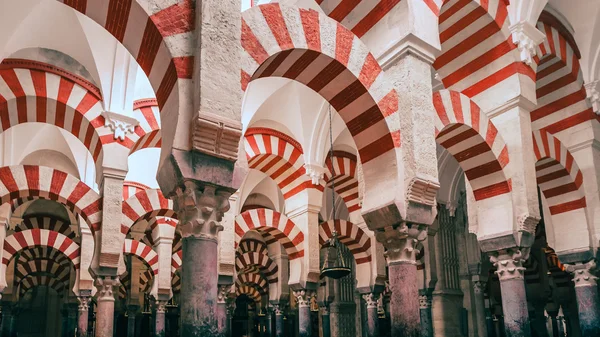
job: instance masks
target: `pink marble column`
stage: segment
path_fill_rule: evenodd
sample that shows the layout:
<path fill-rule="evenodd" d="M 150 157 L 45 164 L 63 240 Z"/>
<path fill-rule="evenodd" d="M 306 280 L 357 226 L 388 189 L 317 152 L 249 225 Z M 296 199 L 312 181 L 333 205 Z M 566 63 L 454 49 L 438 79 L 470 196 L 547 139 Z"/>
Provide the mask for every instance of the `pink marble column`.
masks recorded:
<path fill-rule="evenodd" d="M 314 295 L 314 292 L 309 290 L 301 290 L 293 292 L 297 300 L 298 310 L 298 316 L 299 326 L 298 337 L 311 337 L 312 335 L 310 313 L 310 307 L 311 299 Z"/>
<path fill-rule="evenodd" d="M 78 313 L 77 337 L 88 337 L 88 324 L 89 306 L 91 298 L 88 296 L 79 296 L 78 299 L 79 302 Z"/>
<path fill-rule="evenodd" d="M 593 260 L 586 263 L 580 263 L 571 265 L 567 265 L 567 270 L 573 275 L 573 279 L 578 308 L 579 321 L 581 332 L 583 336 L 600 336 L 600 295 L 598 290 L 597 277 L 594 275 L 596 270 L 596 262 Z"/>
<path fill-rule="evenodd" d="M 167 301 L 161 300 L 157 300 L 155 304 L 156 305 L 155 318 L 155 329 L 156 337 L 165 337 L 166 332 L 165 323 L 166 307 Z"/>
<path fill-rule="evenodd" d="M 378 311 L 378 300 L 379 296 L 375 293 L 362 294 L 362 296 L 366 303 L 367 315 L 367 337 L 379 337 L 379 322 Z"/>
<path fill-rule="evenodd" d="M 120 283 L 116 276 L 97 276 L 95 284 L 98 290 L 96 295 L 97 299 L 96 320 L 96 326 L 95 337 L 113 337 L 114 311 L 115 299 L 113 293 L 117 291 Z"/>

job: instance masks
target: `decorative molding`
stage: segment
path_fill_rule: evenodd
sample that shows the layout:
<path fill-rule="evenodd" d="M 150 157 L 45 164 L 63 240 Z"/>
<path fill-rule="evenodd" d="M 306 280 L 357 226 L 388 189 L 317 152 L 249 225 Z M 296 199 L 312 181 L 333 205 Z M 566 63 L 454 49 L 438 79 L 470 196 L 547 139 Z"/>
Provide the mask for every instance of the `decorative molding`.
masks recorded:
<path fill-rule="evenodd" d="M 533 64 L 533 59 L 537 54 L 537 48 L 544 40 L 546 38 L 544 34 L 538 30 L 535 26 L 526 21 L 521 21 L 509 27 L 512 36 L 512 40 L 518 47 L 520 54 L 521 61 L 530 66 Z"/>
<path fill-rule="evenodd" d="M 238 157 L 239 142 L 242 134 L 242 126 L 240 122 L 209 113 L 200 113 L 194 121 L 193 138 L 193 148 L 204 153 L 232 161 L 236 161 Z"/>
<path fill-rule="evenodd" d="M 377 57 L 377 60 L 383 70 L 386 71 L 397 63 L 402 58 L 409 54 L 413 55 L 425 62 L 431 65 L 442 51 L 440 49 L 433 46 L 411 33 L 410 33 L 401 39 Z"/>
<path fill-rule="evenodd" d="M 77 299 L 79 303 L 78 307 L 78 311 L 81 313 L 87 313 L 89 309 L 89 305 L 91 300 L 91 297 L 89 296 L 78 296 Z"/>
<path fill-rule="evenodd" d="M 368 309 L 369 308 L 377 308 L 378 304 L 378 300 L 379 298 L 378 294 L 374 293 L 368 293 L 366 294 L 362 294 L 362 296 L 366 303 Z"/>
<path fill-rule="evenodd" d="M 323 167 L 319 165 L 313 164 L 304 164 L 304 167 L 306 172 L 305 174 L 309 177 L 310 177 L 313 185 L 321 185 L 321 181 L 323 180 L 324 174 L 326 169 Z"/>
<path fill-rule="evenodd" d="M 105 119 L 105 127 L 109 127 L 114 134 L 114 139 L 119 139 L 122 141 L 124 141 L 127 134 L 132 134 L 135 132 L 135 128 L 140 122 L 135 118 L 112 112 L 108 111 L 103 111 L 102 115 Z"/>
<path fill-rule="evenodd" d="M 599 80 L 595 80 L 584 85 L 586 90 L 587 97 L 590 101 L 592 105 L 592 108 L 595 114 L 600 115 L 600 94 L 598 90 L 598 86 Z"/>
<path fill-rule="evenodd" d="M 407 194 L 407 201 L 430 206 L 436 206 L 436 196 L 440 186 L 439 182 L 426 179 L 418 176 L 414 176 L 411 180 L 408 185 Z"/>
<path fill-rule="evenodd" d="M 524 273 L 525 269 L 522 264 L 526 261 L 528 253 L 521 248 L 513 248 L 490 253 L 490 260 L 497 269 L 496 273 L 501 281 L 513 279 L 524 279 Z"/>
<path fill-rule="evenodd" d="M 420 225 L 414 225 L 410 227 L 405 223 L 403 223 L 396 228 L 390 226 L 386 227 L 382 230 L 377 231 L 375 235 L 378 242 L 382 243 L 386 250 L 384 254 L 388 261 L 388 264 L 393 263 L 405 263 L 416 264 L 416 257 L 420 252 L 417 247 L 418 242 L 426 239 L 427 235 L 426 226 Z"/>
<path fill-rule="evenodd" d="M 297 301 L 299 307 L 307 307 L 311 305 L 311 301 L 314 296 L 314 291 L 303 289 L 300 290 L 292 292 Z"/>
<path fill-rule="evenodd" d="M 594 275 L 596 271 L 596 261 L 592 260 L 586 263 L 565 264 L 566 270 L 573 275 L 573 280 L 576 287 L 597 287 L 597 279 L 599 278 Z"/>
<path fill-rule="evenodd" d="M 133 110 L 136 110 L 148 107 L 158 106 L 159 105 L 156 98 L 144 98 L 146 99 L 141 99 L 133 101 Z"/>
<path fill-rule="evenodd" d="M 419 308 L 423 310 L 424 309 L 430 309 L 432 306 L 432 300 L 430 296 L 426 295 L 419 295 Z"/>
<path fill-rule="evenodd" d="M 217 297 L 217 303 L 225 304 L 228 298 L 228 296 L 231 291 L 232 285 L 230 284 L 226 284 L 228 285 L 219 285 Z"/>
<path fill-rule="evenodd" d="M 517 217 L 518 229 L 519 232 L 526 232 L 535 235 L 536 231 L 537 224 L 539 223 L 540 219 L 529 215 L 522 215 Z"/>
<path fill-rule="evenodd" d="M 121 283 L 118 277 L 104 276 L 100 276 L 96 278 L 95 285 L 97 289 L 96 297 L 98 302 L 105 301 L 115 301 L 113 293 L 118 291 L 119 287 Z"/>

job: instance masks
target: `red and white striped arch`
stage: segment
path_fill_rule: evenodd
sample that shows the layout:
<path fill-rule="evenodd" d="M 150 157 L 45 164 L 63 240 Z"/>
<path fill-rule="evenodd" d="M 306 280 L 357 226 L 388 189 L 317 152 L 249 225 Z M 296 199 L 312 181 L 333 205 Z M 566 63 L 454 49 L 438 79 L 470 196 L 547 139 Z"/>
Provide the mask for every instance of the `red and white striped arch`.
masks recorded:
<path fill-rule="evenodd" d="M 151 292 L 150 291 L 152 287 L 153 273 L 151 270 L 147 270 L 140 274 L 140 290 L 145 293 Z"/>
<path fill-rule="evenodd" d="M 438 56 L 433 65 L 440 76 L 445 87 L 462 93 L 471 98 L 485 92 L 494 86 L 511 78 L 518 82 L 520 73 L 525 78 L 535 81 L 535 75 L 532 69 L 521 61 L 516 45 L 513 43 L 509 29 L 510 22 L 508 18 L 507 1 L 503 0 L 444 0 L 439 13 L 439 34 L 442 50 L 442 54 Z M 518 93 L 517 87 L 514 93 Z"/>
<path fill-rule="evenodd" d="M 371 248 L 371 239 L 363 230 L 351 222 L 344 220 L 334 219 L 320 224 L 319 231 L 319 239 L 321 246 L 325 245 L 332 236 L 334 229 L 336 230 L 339 240 L 350 250 L 353 255 L 357 265 L 359 264 L 368 263 L 372 260 L 370 248 Z"/>
<path fill-rule="evenodd" d="M 260 293 L 254 286 L 246 285 L 242 285 L 238 287 L 236 283 L 236 296 L 246 295 L 256 303 L 260 303 L 262 299 L 262 297 Z"/>
<path fill-rule="evenodd" d="M 31 260 L 24 263 L 16 264 L 14 279 L 15 283 L 18 283 L 24 278 L 28 275 L 38 273 L 44 273 L 54 275 L 58 280 L 65 281 L 69 282 L 70 273 L 70 269 L 66 266 L 51 260 L 41 259 L 39 260 Z"/>
<path fill-rule="evenodd" d="M 156 252 L 152 248 L 141 242 L 129 239 L 125 239 L 123 247 L 123 254 L 131 254 L 136 256 L 146 263 L 149 268 L 155 276 L 158 274 L 158 256 Z"/>
<path fill-rule="evenodd" d="M 583 189 L 583 175 L 574 158 L 567 148 L 556 138 L 547 132 L 543 131 L 533 131 L 533 146 L 536 159 L 536 175 L 538 185 L 546 200 L 551 215 L 585 209 L 586 205 L 585 193 Z"/>
<path fill-rule="evenodd" d="M 139 150 L 150 148 L 160 148 L 162 143 L 160 129 L 160 113 L 156 99 L 142 99 L 134 102 L 134 107 L 133 116 L 139 121 L 139 125 L 135 129 L 134 134 L 128 135 L 133 144 L 130 151 L 130 155 Z"/>
<path fill-rule="evenodd" d="M 574 42 L 567 38 L 555 27 L 549 23 L 537 22 L 537 28 L 546 35 L 546 40 L 538 46 L 538 55 L 534 58 L 537 64 L 536 83 L 537 108 L 531 112 L 532 129 L 546 131 L 554 134 L 568 129 L 581 123 L 598 118 L 594 113 L 585 92 L 583 76 L 577 52 L 574 48 Z"/>
<path fill-rule="evenodd" d="M 36 246 L 21 250 L 17 261 L 19 265 L 20 264 L 28 263 L 29 261 L 50 260 L 65 266 L 70 263 L 69 258 L 61 252 L 51 247 Z"/>
<path fill-rule="evenodd" d="M 90 187 L 73 176 L 61 171 L 47 167 L 23 165 L 19 166 L 0 167 L 0 199 L 2 203 L 10 202 L 15 199 L 30 197 L 47 199 L 55 201 L 67 206 L 73 211 L 81 216 L 86 221 L 93 233 L 100 229 L 102 214 L 102 201 L 99 195 Z"/>
<path fill-rule="evenodd" d="M 237 249 L 238 254 L 239 253 L 254 252 L 261 254 L 268 255 L 268 249 L 266 244 L 265 243 L 255 239 L 243 239 L 239 245 Z"/>
<path fill-rule="evenodd" d="M 105 120 L 101 114 L 103 109 L 99 89 L 86 80 L 49 64 L 34 61 L 17 59 L 5 59 L 0 66 L 0 125 L 1 131 L 5 131 L 14 126 L 26 123 L 44 123 L 54 125 L 65 130 L 77 137 L 89 151 L 95 162 L 99 162 L 102 153 L 103 144 L 115 142 L 113 135 L 109 128 L 104 127 Z"/>
<path fill-rule="evenodd" d="M 139 4 L 138 0 L 57 0 L 85 15 L 97 23 L 118 40 L 131 54 L 146 74 L 155 92 L 159 106 L 163 108 L 168 101 L 177 100 L 177 86 L 178 78 L 191 78 L 193 63 L 192 50 L 186 50 L 183 46 L 177 44 L 170 48 L 165 42 L 165 38 L 191 32 L 194 28 L 194 7 L 193 2 L 185 1 L 171 5 L 171 1 L 148 7 L 149 13 Z"/>
<path fill-rule="evenodd" d="M 509 155 L 507 146 L 494 125 L 473 101 L 463 94 L 454 91 L 442 90 L 433 94 L 433 101 L 436 112 L 435 125 L 436 141 L 450 153 L 458 162 L 465 173 L 473 190 L 476 200 L 481 200 L 511 192 L 511 183 L 505 172 L 505 168 L 509 162 Z"/>
<path fill-rule="evenodd" d="M 73 230 L 70 223 L 67 223 L 52 217 L 41 215 L 35 215 L 33 216 L 28 216 L 23 218 L 22 222 L 15 227 L 15 232 L 31 229 L 43 229 L 55 231 L 65 235 L 74 241 L 78 234 Z"/>
<path fill-rule="evenodd" d="M 262 233 L 267 233 L 273 236 L 285 249 L 290 261 L 304 257 L 304 233 L 295 225 L 293 221 L 289 219 L 284 215 L 273 210 L 261 208 L 246 211 L 238 215 L 235 219 L 234 232 L 235 230 L 235 247 L 237 247 L 246 233 L 252 230 L 256 230 Z M 271 242 L 267 242 L 269 245 Z"/>
<path fill-rule="evenodd" d="M 123 184 L 123 201 L 126 200 L 140 191 L 149 189 L 151 188 L 141 183 L 130 181 L 124 181 Z"/>
<path fill-rule="evenodd" d="M 289 136 L 283 133 L 272 129 L 264 128 L 249 128 L 245 134 L 245 149 L 249 167 L 260 171 L 264 173 L 274 180 L 281 190 L 285 200 L 303 191 L 308 188 L 324 188 L 319 185 L 313 185 L 310 178 L 306 174 L 306 170 L 304 166 L 303 150 L 300 144 Z"/>
<path fill-rule="evenodd" d="M 174 273 L 172 277 L 172 279 L 171 286 L 174 293 L 176 293 L 180 292 L 181 286 L 181 278 L 179 273 Z"/>
<path fill-rule="evenodd" d="M 261 295 L 267 294 L 269 286 L 267 282 L 260 274 L 256 273 L 244 273 L 238 275 L 236 287 L 239 285 L 253 285 L 261 290 Z"/>
<path fill-rule="evenodd" d="M 304 84 L 318 93 L 334 107 L 345 123 L 354 140 L 363 163 L 370 161 L 400 146 L 400 130 L 396 122 L 392 122 L 398 112 L 398 95 L 391 85 L 374 57 L 356 35 L 336 21 L 316 11 L 273 3 L 252 7 L 242 13 L 242 89 L 246 89 L 249 82 L 256 79 L 270 77 L 285 77 Z"/>
<path fill-rule="evenodd" d="M 333 151 L 333 163 L 330 156 L 327 156 L 326 163 L 325 180 L 328 186 L 330 186 L 332 177 L 335 185 L 335 191 L 344 201 L 350 214 L 360 210 L 358 182 L 356 170 L 357 164 L 357 159 L 355 155 L 344 151 Z"/>
<path fill-rule="evenodd" d="M 256 252 L 247 252 L 245 253 L 236 253 L 235 265 L 237 273 L 240 273 L 250 266 L 257 266 L 262 274 L 267 279 L 268 283 L 277 283 L 278 279 L 277 275 L 278 267 L 276 263 L 267 255 Z"/>
<path fill-rule="evenodd" d="M 27 293 L 31 289 L 38 286 L 46 286 L 56 291 L 60 295 L 62 295 L 62 292 L 68 288 L 68 283 L 58 279 L 50 275 L 39 274 L 37 275 L 29 275 L 21 281 L 22 282 L 18 285 L 19 289 L 19 294 L 21 297 Z"/>
<path fill-rule="evenodd" d="M 172 254 L 171 265 L 172 263 L 172 274 L 174 275 L 179 268 L 181 267 L 182 263 L 182 251 L 181 249 Z"/>
<path fill-rule="evenodd" d="M 159 189 L 146 189 L 138 192 L 123 202 L 122 207 L 123 214 L 122 219 L 121 231 L 123 234 L 127 234 L 134 223 L 142 219 L 148 220 L 153 217 L 160 216 L 175 218 L 176 219 L 177 215 L 173 208 L 173 201 L 164 197 Z"/>
<path fill-rule="evenodd" d="M 53 248 L 63 253 L 71 262 L 76 269 L 79 269 L 80 257 L 80 246 L 66 236 L 57 232 L 41 229 L 33 229 L 24 231 L 17 232 L 5 238 L 2 259 L 2 263 L 6 269 L 12 257 L 18 252 L 24 249 L 39 246 L 44 246 Z"/>

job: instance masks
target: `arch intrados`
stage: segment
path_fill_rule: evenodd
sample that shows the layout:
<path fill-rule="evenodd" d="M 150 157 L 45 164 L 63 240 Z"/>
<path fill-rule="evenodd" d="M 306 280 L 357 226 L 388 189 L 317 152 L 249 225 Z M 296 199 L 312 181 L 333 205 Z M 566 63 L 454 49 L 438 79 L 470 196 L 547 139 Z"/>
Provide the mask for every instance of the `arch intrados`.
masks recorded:
<path fill-rule="evenodd" d="M 146 189 L 138 192 L 123 202 L 122 207 L 122 219 L 121 232 L 123 235 L 127 235 L 134 224 L 141 220 L 149 220 L 153 217 L 167 217 L 177 219 L 177 214 L 173 208 L 173 201 L 165 197 L 159 189 Z"/>
<path fill-rule="evenodd" d="M 19 256 L 17 260 L 17 264 L 29 263 L 30 261 L 41 260 L 45 260 L 55 262 L 61 265 L 66 267 L 71 265 L 70 259 L 64 253 L 57 249 L 53 247 L 45 246 L 37 246 L 33 247 L 28 247 L 23 249 L 19 252 Z"/>

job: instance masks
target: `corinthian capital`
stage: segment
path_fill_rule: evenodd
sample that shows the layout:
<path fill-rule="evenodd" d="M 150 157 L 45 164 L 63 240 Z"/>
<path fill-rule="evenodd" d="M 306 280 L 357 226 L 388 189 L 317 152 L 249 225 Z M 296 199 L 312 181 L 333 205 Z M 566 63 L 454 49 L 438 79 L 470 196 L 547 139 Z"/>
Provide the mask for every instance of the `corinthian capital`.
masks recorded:
<path fill-rule="evenodd" d="M 98 291 L 96 292 L 97 301 L 114 301 L 114 292 L 117 291 L 120 284 L 118 277 L 104 276 L 98 276 L 95 281 L 95 285 Z"/>
<path fill-rule="evenodd" d="M 501 281 L 513 279 L 524 279 L 524 273 L 525 269 L 523 265 L 529 255 L 527 249 L 517 248 L 512 248 L 510 249 L 502 250 L 490 253 L 490 260 L 497 269 L 496 273 Z"/>
<path fill-rule="evenodd" d="M 567 271 L 573 275 L 573 281 L 576 287 L 596 287 L 598 278 L 594 275 L 596 271 L 596 261 L 592 260 L 586 263 L 570 264 L 565 265 Z"/>
<path fill-rule="evenodd" d="M 88 312 L 91 298 L 90 296 L 78 296 L 77 298 L 79 303 L 78 310 L 80 312 Z"/>
<path fill-rule="evenodd" d="M 368 309 L 369 308 L 377 308 L 378 304 L 378 300 L 379 298 L 378 294 L 374 293 L 366 293 L 368 294 L 363 294 L 362 296 L 366 303 Z"/>
<path fill-rule="evenodd" d="M 311 300 L 314 295 L 314 291 L 302 289 L 298 291 L 294 291 L 294 296 L 295 296 L 298 303 L 298 306 L 303 307 L 310 306 Z"/>
<path fill-rule="evenodd" d="M 400 262 L 416 264 L 416 255 L 420 252 L 417 248 L 417 243 L 424 240 L 427 236 L 426 226 L 417 225 L 410 225 L 403 223 L 395 228 L 388 226 L 382 231 L 376 232 L 376 238 L 386 249 L 385 255 L 389 263 Z"/>
<path fill-rule="evenodd" d="M 184 182 L 184 186 L 177 189 L 174 204 L 175 210 L 177 211 L 182 237 L 190 237 L 188 236 L 202 237 L 216 240 L 218 232 L 224 228 L 220 225 L 224 212 L 229 210 L 229 200 L 230 192 L 222 190 L 218 190 L 216 186 L 208 185 L 201 187 L 193 181 L 189 180 Z"/>

